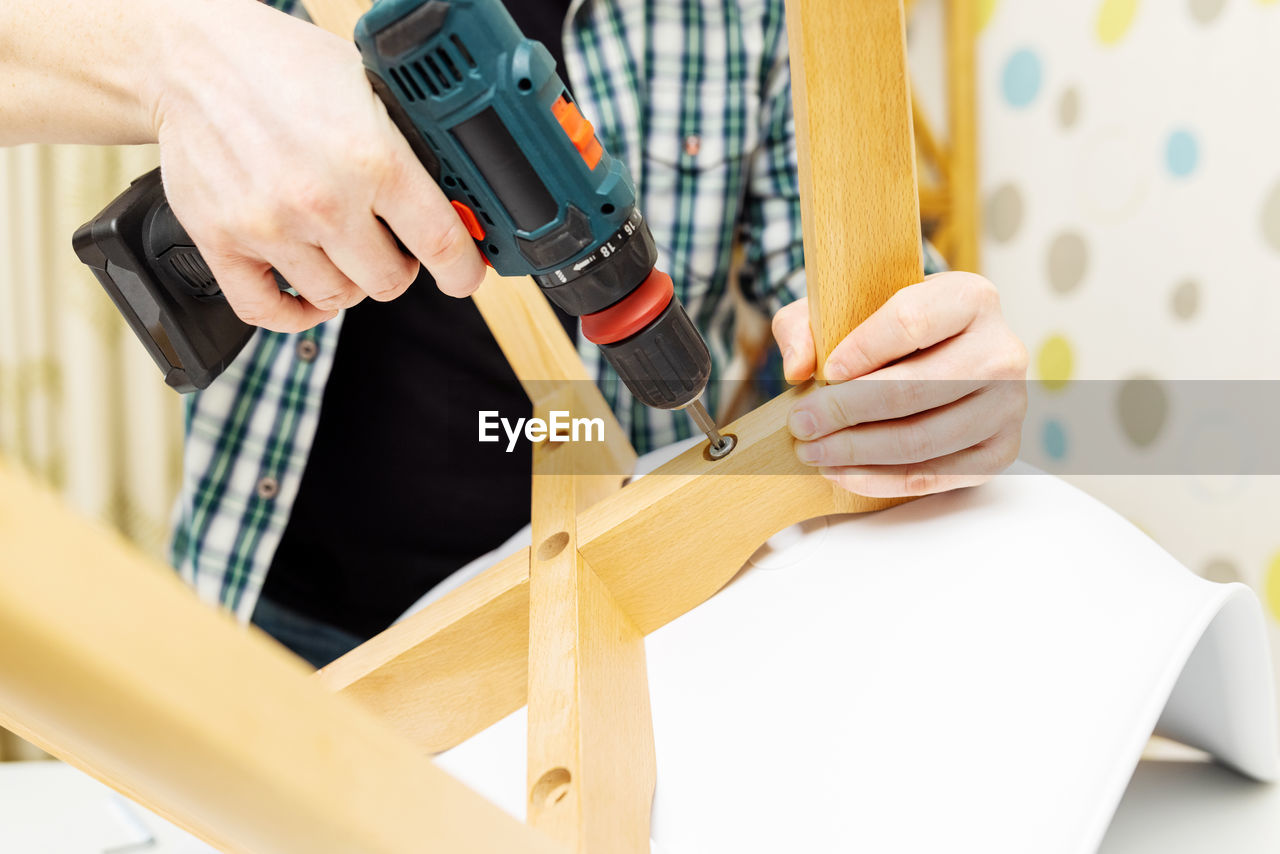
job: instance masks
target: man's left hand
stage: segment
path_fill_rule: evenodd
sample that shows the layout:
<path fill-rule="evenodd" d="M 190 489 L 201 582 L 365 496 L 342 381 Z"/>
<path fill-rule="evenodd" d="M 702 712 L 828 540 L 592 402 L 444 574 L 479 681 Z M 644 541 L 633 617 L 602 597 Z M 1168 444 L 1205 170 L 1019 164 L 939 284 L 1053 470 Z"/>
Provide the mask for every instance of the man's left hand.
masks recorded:
<path fill-rule="evenodd" d="M 1027 401 L 1026 383 L 1027 350 L 1003 319 L 996 287 L 982 276 L 959 272 L 930 275 L 922 282 L 902 289 L 836 346 L 822 372 L 829 384 L 814 391 L 794 407 L 788 421 L 798 458 L 849 491 L 868 496 L 885 497 L 920 495 L 980 484 L 1009 465 L 1017 456 Z M 773 319 L 773 331 L 782 353 L 787 381 L 799 383 L 813 375 L 816 366 L 807 299 L 783 307 Z"/>

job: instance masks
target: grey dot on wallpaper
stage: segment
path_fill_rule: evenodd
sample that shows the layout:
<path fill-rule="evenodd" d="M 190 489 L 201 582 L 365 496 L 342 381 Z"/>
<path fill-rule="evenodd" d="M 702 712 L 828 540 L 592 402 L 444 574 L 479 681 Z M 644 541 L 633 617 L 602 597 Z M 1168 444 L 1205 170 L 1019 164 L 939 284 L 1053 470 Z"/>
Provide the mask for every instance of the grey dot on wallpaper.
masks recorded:
<path fill-rule="evenodd" d="M 1058 102 L 1058 118 L 1061 125 L 1064 129 L 1071 129 L 1078 120 L 1080 108 L 1080 100 L 1078 90 L 1072 87 L 1064 91 Z"/>
<path fill-rule="evenodd" d="M 1075 232 L 1065 232 L 1056 236 L 1050 246 L 1048 257 L 1048 277 L 1052 289 L 1059 293 L 1068 293 L 1076 289 L 1082 280 L 1088 265 L 1088 248 L 1083 238 Z"/>
<path fill-rule="evenodd" d="M 1221 12 L 1225 5 L 1225 0 L 1189 0 L 1190 12 L 1192 16 L 1198 23 L 1205 24 L 1212 22 Z"/>
<path fill-rule="evenodd" d="M 1117 413 L 1122 430 L 1131 443 L 1140 448 L 1148 446 L 1158 437 L 1165 424 L 1169 408 L 1167 395 L 1161 383 L 1151 378 L 1137 377 L 1125 381 L 1121 386 L 1117 402 Z"/>
<path fill-rule="evenodd" d="M 1023 214 L 1023 202 L 1021 194 L 1014 184 L 1003 184 L 988 199 L 985 212 L 985 217 L 991 237 L 1000 242 L 1006 242 L 1015 236 L 1021 225 Z"/>
<path fill-rule="evenodd" d="M 1211 560 L 1202 567 L 1200 574 L 1207 580 L 1222 583 L 1241 581 L 1242 578 L 1237 567 L 1231 560 L 1224 558 L 1216 558 Z"/>
<path fill-rule="evenodd" d="M 1264 238 L 1270 247 L 1280 253 L 1280 179 L 1276 179 L 1264 202 L 1261 218 L 1261 222 Z"/>
<path fill-rule="evenodd" d="M 1188 279 L 1177 285 L 1171 296 L 1171 306 L 1173 314 L 1179 319 L 1186 320 L 1191 318 L 1198 312 L 1200 297 L 1200 285 L 1195 279 Z"/>

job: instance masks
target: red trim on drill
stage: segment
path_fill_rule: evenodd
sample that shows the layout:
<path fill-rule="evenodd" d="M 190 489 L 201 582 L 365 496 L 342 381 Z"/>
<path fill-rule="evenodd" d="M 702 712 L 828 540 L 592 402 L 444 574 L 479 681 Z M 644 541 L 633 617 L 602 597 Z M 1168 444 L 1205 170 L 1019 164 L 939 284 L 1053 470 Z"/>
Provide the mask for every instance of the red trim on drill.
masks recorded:
<path fill-rule="evenodd" d="M 623 340 L 640 331 L 659 315 L 670 303 L 675 292 L 671 276 L 655 269 L 633 292 L 619 302 L 601 311 L 582 316 L 582 331 L 585 338 L 598 345 L 610 344 Z"/>
<path fill-rule="evenodd" d="M 466 205 L 456 200 L 451 200 L 451 205 L 455 210 L 468 232 L 474 240 L 479 241 L 484 239 L 486 233 L 478 218 L 472 209 Z"/>

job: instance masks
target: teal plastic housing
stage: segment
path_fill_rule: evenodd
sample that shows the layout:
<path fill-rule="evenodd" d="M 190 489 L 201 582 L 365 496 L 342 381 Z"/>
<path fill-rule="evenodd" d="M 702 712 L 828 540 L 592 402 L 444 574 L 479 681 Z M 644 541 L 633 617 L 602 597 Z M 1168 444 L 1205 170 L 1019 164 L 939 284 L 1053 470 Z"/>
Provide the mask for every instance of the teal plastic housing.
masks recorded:
<path fill-rule="evenodd" d="M 439 184 L 449 198 L 470 207 L 486 234 L 477 246 L 502 275 L 543 275 L 568 268 L 589 257 L 615 234 L 629 235 L 635 204 L 635 187 L 624 165 L 605 150 L 594 169 L 589 167 L 551 110 L 561 96 L 572 101 L 545 46 L 524 37 L 500 0 L 379 0 L 358 22 L 354 38 L 369 72 L 391 92 L 404 114 L 397 119 L 403 132 L 406 117 L 420 138 L 416 150 L 424 142 L 439 164 Z M 551 238 L 567 233 L 592 235 L 592 241 L 574 249 L 577 240 Z M 531 253 L 530 245 L 542 242 L 544 251 Z"/>

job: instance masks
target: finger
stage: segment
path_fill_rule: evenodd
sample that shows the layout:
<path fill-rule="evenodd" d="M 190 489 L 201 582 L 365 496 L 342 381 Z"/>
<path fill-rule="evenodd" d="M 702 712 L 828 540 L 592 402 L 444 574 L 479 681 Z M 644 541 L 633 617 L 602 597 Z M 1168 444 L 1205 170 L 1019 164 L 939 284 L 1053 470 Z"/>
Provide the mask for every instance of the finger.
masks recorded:
<path fill-rule="evenodd" d="M 1008 467 L 1016 458 L 1019 445 L 1018 430 L 1013 430 L 998 435 L 987 441 L 943 458 L 924 463 L 884 466 L 857 466 L 820 469 L 821 474 L 842 488 L 863 496 L 888 498 L 925 495 L 982 484 Z"/>
<path fill-rule="evenodd" d="M 351 223 L 334 239 L 324 241 L 323 250 L 339 271 L 361 291 L 376 300 L 385 302 L 400 296 L 414 281 L 421 266 L 417 259 L 407 256 L 398 248 L 391 233 L 370 213 Z"/>
<path fill-rule="evenodd" d="M 924 281 L 899 290 L 889 300 L 849 334 L 834 350 L 824 366 L 824 377 L 836 382 L 864 375 L 915 352 L 935 345 L 964 331 L 975 319 L 999 302 L 994 286 L 982 277 L 966 273 L 948 273 L 930 277 Z"/>
<path fill-rule="evenodd" d="M 903 419 L 941 407 L 962 399 L 989 383 L 983 380 L 921 379 L 919 371 L 897 372 L 892 376 L 880 378 L 881 372 L 849 382 L 817 389 L 794 407 L 788 421 L 789 430 L 797 439 L 811 441 L 843 431 L 854 426 Z"/>
<path fill-rule="evenodd" d="M 1004 429 L 1017 417 L 1018 407 L 1012 394 L 1006 393 L 997 383 L 952 403 L 902 419 L 872 422 L 844 429 L 814 441 L 795 443 L 798 459 L 810 465 L 825 467 L 892 465 L 929 462 L 979 444 Z"/>
<path fill-rule="evenodd" d="M 230 257 L 223 254 L 202 252 L 213 276 L 237 316 L 245 323 L 283 333 L 295 333 L 311 328 L 335 316 L 337 311 L 324 311 L 306 301 L 280 290 L 268 264 L 239 257 Z"/>
<path fill-rule="evenodd" d="M 816 389 L 794 407 L 788 421 L 791 432 L 797 439 L 812 440 L 857 424 L 905 417 L 956 401 L 987 385 L 991 379 L 973 377 L 972 365 L 981 364 L 983 342 L 958 338 L 942 343 L 926 352 L 853 380 Z"/>
<path fill-rule="evenodd" d="M 484 275 L 485 265 L 472 239 L 452 205 L 409 149 L 407 142 L 402 141 L 394 176 L 375 201 L 375 210 L 434 278 L 441 291 L 456 298 L 470 295 L 479 287 Z"/>
<path fill-rule="evenodd" d="M 277 250 L 271 258 L 275 267 L 288 282 L 307 302 L 324 311 L 336 311 L 353 307 L 365 298 L 365 293 L 334 264 L 325 251 L 315 246 L 304 244 L 293 244 Z"/>
<path fill-rule="evenodd" d="M 807 298 L 802 298 L 780 309 L 775 315 L 772 322 L 772 331 L 782 355 L 784 376 L 789 383 L 795 384 L 806 380 L 813 375 L 816 368 L 815 346 L 810 325 Z"/>

